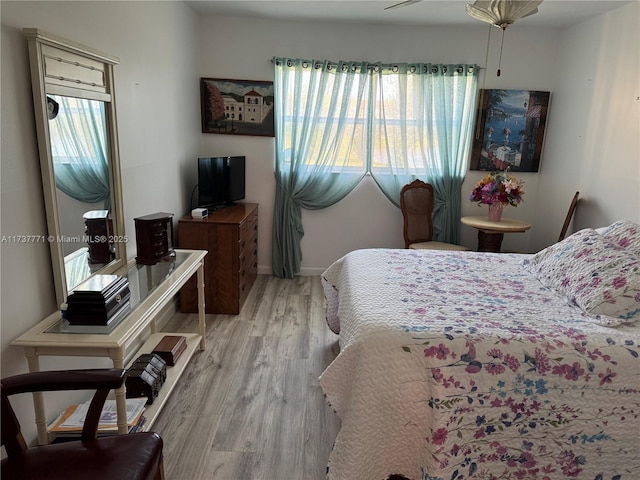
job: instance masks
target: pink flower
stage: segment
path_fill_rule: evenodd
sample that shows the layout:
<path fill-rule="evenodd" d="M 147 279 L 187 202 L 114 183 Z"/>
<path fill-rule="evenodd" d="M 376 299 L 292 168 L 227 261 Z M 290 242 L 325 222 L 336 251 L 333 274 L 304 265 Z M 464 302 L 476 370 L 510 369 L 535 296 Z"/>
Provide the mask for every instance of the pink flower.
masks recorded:
<path fill-rule="evenodd" d="M 551 369 L 549 364 L 548 357 L 538 348 L 536 348 L 534 353 L 535 359 L 535 364 L 536 370 L 539 374 L 543 375 Z"/>
<path fill-rule="evenodd" d="M 606 373 L 599 373 L 598 376 L 600 379 L 599 385 L 601 386 L 605 384 L 606 383 L 612 383 L 612 378 L 613 378 L 618 375 L 617 374 L 613 372 L 608 368 L 607 367 Z"/>
<path fill-rule="evenodd" d="M 578 362 L 574 362 L 572 365 L 566 364 L 560 365 L 553 367 L 552 373 L 560 376 L 564 376 L 567 380 L 571 380 L 575 381 L 584 374 L 584 368 L 583 370 Z"/>
<path fill-rule="evenodd" d="M 434 445 L 443 445 L 445 442 L 447 438 L 448 432 L 446 428 L 440 428 L 434 432 L 432 436 L 432 440 L 431 440 Z"/>
<path fill-rule="evenodd" d="M 444 344 L 440 343 L 437 347 L 430 347 L 424 350 L 425 356 L 430 357 L 435 357 L 442 360 L 447 358 L 445 357 L 451 352 Z"/>
<path fill-rule="evenodd" d="M 490 374 L 495 375 L 499 375 L 505 372 L 505 368 L 503 365 L 499 364 L 490 363 L 485 366 L 485 368 Z"/>
<path fill-rule="evenodd" d="M 623 277 L 618 277 L 613 280 L 613 288 L 618 289 L 624 287 L 627 283 L 626 279 Z"/>
<path fill-rule="evenodd" d="M 487 354 L 490 356 L 494 358 L 503 358 L 503 354 L 500 350 L 496 349 L 492 349 L 487 352 Z"/>
<path fill-rule="evenodd" d="M 506 354 L 504 360 L 505 364 L 509 367 L 511 371 L 515 372 L 519 369 L 520 365 L 520 364 L 519 360 L 515 357 L 509 354 Z"/>

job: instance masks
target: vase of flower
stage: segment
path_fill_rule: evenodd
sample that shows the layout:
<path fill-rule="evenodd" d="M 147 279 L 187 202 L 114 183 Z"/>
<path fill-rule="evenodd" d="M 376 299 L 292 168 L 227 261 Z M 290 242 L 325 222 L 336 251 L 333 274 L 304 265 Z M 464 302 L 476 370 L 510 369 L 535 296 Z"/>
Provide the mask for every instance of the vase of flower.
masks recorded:
<path fill-rule="evenodd" d="M 489 204 L 488 207 L 488 217 L 489 221 L 500 222 L 504 208 L 503 204 L 498 203 L 494 203 L 496 204 Z"/>
<path fill-rule="evenodd" d="M 479 206 L 488 205 L 488 217 L 490 221 L 500 222 L 504 208 L 511 206 L 515 207 L 522 202 L 524 193 L 523 186 L 524 182 L 509 175 L 507 170 L 505 171 L 494 172 L 485 176 L 483 179 L 476 183 L 470 195 L 469 200 L 478 204 Z"/>

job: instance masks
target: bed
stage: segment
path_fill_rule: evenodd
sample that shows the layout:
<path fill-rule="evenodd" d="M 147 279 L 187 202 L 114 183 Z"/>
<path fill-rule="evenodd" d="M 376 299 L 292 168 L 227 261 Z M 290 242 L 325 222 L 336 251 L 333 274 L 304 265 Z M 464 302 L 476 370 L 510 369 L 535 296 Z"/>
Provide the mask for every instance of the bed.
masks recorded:
<path fill-rule="evenodd" d="M 328 326 L 339 335 L 340 353 L 319 378 L 327 400 L 342 422 L 331 454 L 326 477 L 331 480 L 382 480 L 397 474 L 413 480 L 508 479 L 640 479 L 640 226 L 623 220 L 599 231 L 585 229 L 534 255 L 390 249 L 355 250 L 334 263 L 323 274 Z"/>

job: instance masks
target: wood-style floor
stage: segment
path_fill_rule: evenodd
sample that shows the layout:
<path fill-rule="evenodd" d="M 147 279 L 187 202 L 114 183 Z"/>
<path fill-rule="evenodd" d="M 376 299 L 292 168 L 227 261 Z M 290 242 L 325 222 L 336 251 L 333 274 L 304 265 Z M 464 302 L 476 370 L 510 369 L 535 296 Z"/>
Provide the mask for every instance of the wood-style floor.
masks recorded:
<path fill-rule="evenodd" d="M 153 427 L 164 439 L 164 459 L 166 480 L 309 480 L 325 478 L 328 456 L 339 428 L 339 419 L 324 400 L 317 378 L 338 353 L 337 336 L 330 331 L 325 323 L 324 298 L 319 277 L 297 277 L 292 280 L 259 275 L 239 316 L 207 315 L 207 349 L 195 354 Z M 166 327 L 168 331 L 195 331 L 197 316 L 177 313 Z"/>

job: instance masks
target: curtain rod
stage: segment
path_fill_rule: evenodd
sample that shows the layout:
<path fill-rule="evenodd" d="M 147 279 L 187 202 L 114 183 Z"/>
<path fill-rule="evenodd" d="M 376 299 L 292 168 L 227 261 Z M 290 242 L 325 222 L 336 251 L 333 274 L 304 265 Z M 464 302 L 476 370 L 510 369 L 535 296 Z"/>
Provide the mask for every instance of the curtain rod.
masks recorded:
<path fill-rule="evenodd" d="M 410 65 L 418 63 L 424 63 L 429 64 L 432 62 L 388 62 L 390 63 L 382 62 L 373 62 L 370 64 L 374 65 L 377 63 L 381 63 L 387 65 L 402 64 L 402 63 Z M 475 67 L 479 70 L 484 70 L 488 67 L 477 66 Z M 459 63 L 453 63 L 451 64 L 443 64 L 446 65 L 463 65 Z M 270 57 L 269 62 L 274 63 L 274 59 Z M 437 64 L 434 65 L 443 65 L 439 63 Z M 331 62 L 336 64 L 339 62 Z"/>

